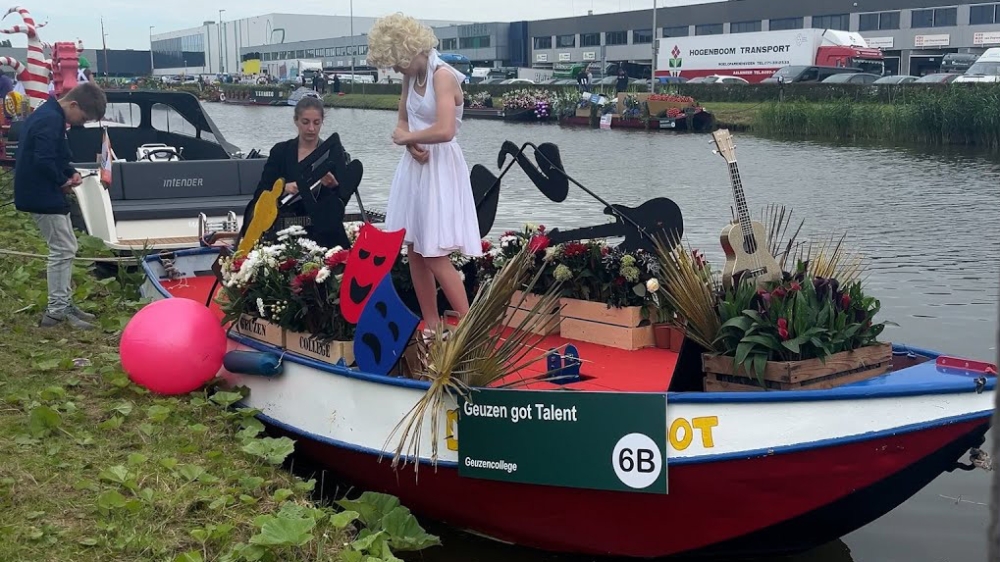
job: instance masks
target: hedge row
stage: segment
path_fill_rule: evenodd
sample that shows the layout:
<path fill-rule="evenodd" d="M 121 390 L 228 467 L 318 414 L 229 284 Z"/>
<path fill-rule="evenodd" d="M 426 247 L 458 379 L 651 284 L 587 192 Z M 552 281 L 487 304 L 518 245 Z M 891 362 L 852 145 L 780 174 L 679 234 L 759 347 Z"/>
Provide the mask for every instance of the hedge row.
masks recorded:
<path fill-rule="evenodd" d="M 701 102 L 749 102 L 794 101 L 826 102 L 844 100 L 874 103 L 906 103 L 914 99 L 918 99 L 930 92 L 945 92 L 960 88 L 982 89 L 988 91 L 996 91 L 1000 86 L 996 84 L 965 84 L 943 85 L 936 84 L 918 85 L 913 84 L 866 86 L 842 84 L 789 84 L 781 86 L 773 84 L 725 85 L 680 84 L 661 87 L 662 90 L 690 96 Z M 487 92 L 498 97 L 509 91 L 527 88 L 539 88 L 555 91 L 570 89 L 575 90 L 576 86 L 563 86 L 543 85 L 535 86 L 488 84 L 471 84 L 463 86 L 466 93 L 472 94 Z M 343 91 L 356 94 L 389 95 L 401 95 L 401 84 L 359 84 L 352 89 L 350 84 L 344 84 Z M 222 91 L 273 89 L 290 93 L 295 87 L 283 86 L 223 85 Z M 594 88 L 603 93 L 614 93 L 613 85 Z M 645 88 L 632 86 L 635 91 L 645 91 Z"/>

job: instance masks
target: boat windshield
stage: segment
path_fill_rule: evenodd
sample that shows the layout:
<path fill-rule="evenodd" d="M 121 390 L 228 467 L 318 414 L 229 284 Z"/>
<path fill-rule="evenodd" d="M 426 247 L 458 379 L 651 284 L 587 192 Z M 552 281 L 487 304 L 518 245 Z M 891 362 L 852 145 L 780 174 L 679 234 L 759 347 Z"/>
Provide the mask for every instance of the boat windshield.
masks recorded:
<path fill-rule="evenodd" d="M 996 76 L 1000 75 L 1000 61 L 986 61 L 982 62 L 978 62 L 972 65 L 965 73 L 968 76 Z"/>
<path fill-rule="evenodd" d="M 884 60 L 866 59 L 852 59 L 853 66 L 860 69 L 863 72 L 875 74 L 880 76 L 884 75 Z"/>

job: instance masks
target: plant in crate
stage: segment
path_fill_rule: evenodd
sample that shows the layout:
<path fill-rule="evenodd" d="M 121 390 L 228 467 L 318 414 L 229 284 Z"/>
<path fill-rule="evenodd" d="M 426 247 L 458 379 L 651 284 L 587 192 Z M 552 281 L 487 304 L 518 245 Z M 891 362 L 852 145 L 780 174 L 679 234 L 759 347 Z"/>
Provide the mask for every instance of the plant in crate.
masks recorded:
<path fill-rule="evenodd" d="M 322 339 L 349 341 L 353 339 L 354 326 L 343 318 L 339 311 L 340 284 L 349 252 L 339 247 L 328 249 L 305 237 L 305 230 L 297 225 L 278 232 L 278 242 L 273 244 L 259 244 L 245 257 L 236 256 L 222 260 L 224 297 L 220 304 L 228 321 L 247 314 L 279 326 L 287 331 L 312 335 Z"/>
<path fill-rule="evenodd" d="M 843 237 L 819 243 L 795 242 L 801 227 L 783 244 L 790 218 L 783 208 L 770 207 L 765 213 L 766 231 L 770 233 L 767 248 L 784 271 L 779 280 L 759 284 L 748 276 L 734 275 L 733 287 L 724 291 L 718 276 L 705 259 L 676 240 L 671 243 L 658 240 L 658 256 L 662 266 L 660 297 L 666 300 L 684 323 L 688 337 L 707 351 L 703 356 L 707 382 L 719 383 L 717 390 L 741 389 L 747 385 L 741 378 L 754 377 L 756 385 L 773 388 L 818 388 L 877 375 L 889 369 L 891 346 L 876 341 L 889 322 L 876 323 L 874 319 L 880 308 L 879 301 L 865 293 L 861 279 L 864 268 L 860 255 L 846 249 Z M 836 358 L 835 365 L 828 365 L 829 358 Z M 796 265 L 788 272 L 790 262 Z"/>
<path fill-rule="evenodd" d="M 800 361 L 816 358 L 823 360 L 832 355 L 875 344 L 887 323 L 875 323 L 874 319 L 880 308 L 879 300 L 865 294 L 859 281 L 853 281 L 842 287 L 839 280 L 807 275 L 808 264 L 800 261 L 793 276 L 786 273 L 784 280 L 768 283 L 759 288 L 753 283 L 745 280 L 725 293 L 718 305 L 721 324 L 715 347 L 723 355 L 733 358 L 736 366 L 754 374 L 762 385 L 766 366 L 769 361 Z"/>

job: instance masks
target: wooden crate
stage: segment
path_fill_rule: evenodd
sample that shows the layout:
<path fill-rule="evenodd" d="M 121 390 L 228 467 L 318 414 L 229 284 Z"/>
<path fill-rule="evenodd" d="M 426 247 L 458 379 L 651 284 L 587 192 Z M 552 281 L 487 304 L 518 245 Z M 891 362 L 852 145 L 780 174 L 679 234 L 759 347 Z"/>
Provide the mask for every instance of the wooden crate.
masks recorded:
<path fill-rule="evenodd" d="M 880 343 L 874 345 L 832 355 L 827 357 L 825 363 L 818 359 L 798 361 L 772 361 L 767 364 L 764 374 L 765 390 L 804 390 L 827 389 L 876 377 L 889 371 L 892 366 L 892 348 L 890 343 Z M 703 354 L 702 359 L 705 376 L 705 390 L 711 392 L 740 391 L 763 391 L 755 374 L 750 374 L 741 366 L 738 373 L 734 372 L 733 357 Z"/>
<path fill-rule="evenodd" d="M 285 347 L 285 331 L 279 326 L 268 321 L 246 314 L 242 314 L 233 328 L 237 333 L 249 338 L 278 347 Z"/>
<path fill-rule="evenodd" d="M 593 343 L 621 349 L 632 350 L 655 346 L 655 338 L 653 327 L 648 321 L 643 325 L 642 307 L 607 308 L 607 304 L 568 298 L 561 298 L 561 325 L 560 335 L 566 339 Z"/>
<path fill-rule="evenodd" d="M 286 347 L 288 351 L 329 364 L 337 364 L 343 358 L 347 366 L 352 366 L 355 362 L 353 341 L 328 340 L 309 334 L 293 332 L 286 332 Z"/>
<path fill-rule="evenodd" d="M 511 328 L 517 328 L 524 320 L 530 311 L 535 307 L 542 297 L 540 295 L 528 294 L 521 303 L 522 291 L 515 291 L 507 308 L 504 321 Z M 561 332 L 559 322 L 560 318 L 558 309 L 552 312 L 539 314 L 548 318 L 539 322 L 530 332 L 540 335 L 557 335 Z"/>

